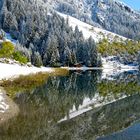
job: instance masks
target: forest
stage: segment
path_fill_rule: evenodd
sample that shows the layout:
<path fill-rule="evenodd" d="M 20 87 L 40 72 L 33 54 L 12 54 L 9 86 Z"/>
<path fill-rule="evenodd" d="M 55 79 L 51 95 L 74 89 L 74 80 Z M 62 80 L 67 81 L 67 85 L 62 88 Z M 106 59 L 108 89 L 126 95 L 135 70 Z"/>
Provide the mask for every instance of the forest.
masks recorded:
<path fill-rule="evenodd" d="M 72 28 L 68 26 L 68 19 L 66 21 L 54 12 L 50 14 L 48 13 L 47 8 L 40 4 L 35 0 L 24 0 L 26 1 L 18 0 L 7 0 L 5 1 L 1 1 L 0 6 L 0 27 L 6 32 L 10 33 L 12 37 L 19 41 L 16 45 L 17 50 L 23 53 L 33 65 L 40 66 L 42 65 L 47 66 L 73 66 L 77 64 L 80 64 L 88 66 L 101 66 L 101 59 L 98 55 L 96 46 L 94 40 L 90 37 L 89 39 L 85 40 L 82 33 L 79 30 L 77 26 L 73 32 Z"/>

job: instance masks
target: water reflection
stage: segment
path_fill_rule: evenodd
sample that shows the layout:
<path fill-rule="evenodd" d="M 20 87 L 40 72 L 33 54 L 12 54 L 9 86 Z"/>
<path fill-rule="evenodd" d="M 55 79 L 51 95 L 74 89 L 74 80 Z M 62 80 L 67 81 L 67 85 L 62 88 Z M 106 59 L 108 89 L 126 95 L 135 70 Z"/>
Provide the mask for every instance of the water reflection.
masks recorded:
<path fill-rule="evenodd" d="M 94 139 L 108 135 L 117 131 L 119 131 L 129 126 L 133 123 L 140 118 L 140 98 L 139 91 L 140 93 L 139 78 L 139 74 L 137 71 L 133 71 L 127 72 L 114 76 L 112 80 L 104 79 L 100 76 L 103 74 L 99 70 L 97 71 L 75 72 L 71 72 L 69 76 L 61 77 L 50 77 L 48 81 L 43 85 L 35 89 L 31 92 L 17 94 L 14 100 L 19 105 L 20 111 L 19 116 L 11 120 L 2 126 L 0 128 L 0 139 L 9 140 L 26 140 L 30 139 L 49 140 L 77 140 Z"/>
<path fill-rule="evenodd" d="M 97 140 L 139 140 L 140 138 L 140 124 L 138 121 L 137 123 L 121 132 L 118 132 L 105 137 L 100 138 Z"/>

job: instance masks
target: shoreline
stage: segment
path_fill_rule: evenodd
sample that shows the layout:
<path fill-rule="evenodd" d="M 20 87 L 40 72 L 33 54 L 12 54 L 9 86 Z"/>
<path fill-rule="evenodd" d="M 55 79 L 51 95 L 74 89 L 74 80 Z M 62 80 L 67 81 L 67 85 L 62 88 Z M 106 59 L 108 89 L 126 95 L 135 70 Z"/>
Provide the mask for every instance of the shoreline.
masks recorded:
<path fill-rule="evenodd" d="M 17 64 L 10 64 L 0 63 L 0 81 L 4 79 L 8 79 L 15 78 L 21 75 L 26 75 L 33 74 L 41 72 L 46 72 L 50 73 L 54 72 L 53 68 L 47 67 L 40 67 L 40 68 L 33 66 L 28 67 L 30 66 L 21 66 Z"/>
<path fill-rule="evenodd" d="M 17 64 L 10 64 L 0 63 L 0 82 L 4 79 L 12 79 L 16 78 L 21 75 L 26 75 L 33 74 L 41 72 L 51 73 L 55 72 L 55 68 L 49 67 L 40 67 L 40 68 L 33 66 L 21 66 Z M 6 121 L 7 121 L 12 118 L 18 115 L 19 111 L 20 111 L 17 104 L 10 98 L 7 96 L 6 91 L 2 88 L 4 87 L 0 87 L 0 125 Z M 79 70 L 83 71 L 90 70 L 102 70 L 102 79 L 110 78 L 109 77 L 109 75 L 114 75 L 114 70 L 116 70 L 116 73 L 120 73 L 125 71 L 134 70 L 138 70 L 137 67 L 123 67 L 119 68 L 109 67 L 107 66 L 110 66 L 110 63 L 103 63 L 103 67 L 67 67 L 60 67 L 60 69 L 65 69 L 69 71 L 72 70 Z"/>
<path fill-rule="evenodd" d="M 12 79 L 16 78 L 21 75 L 25 75 L 34 74 L 40 72 L 44 72 L 51 73 L 55 71 L 51 68 L 40 67 L 40 68 L 33 66 L 21 66 L 17 64 L 10 64 L 0 63 L 0 82 L 2 82 L 2 80 L 7 79 Z M 8 97 L 6 92 L 3 87 L 0 87 L 0 125 L 1 125 L 5 122 L 17 116 L 18 115 L 20 111 L 18 105 L 9 97 Z"/>

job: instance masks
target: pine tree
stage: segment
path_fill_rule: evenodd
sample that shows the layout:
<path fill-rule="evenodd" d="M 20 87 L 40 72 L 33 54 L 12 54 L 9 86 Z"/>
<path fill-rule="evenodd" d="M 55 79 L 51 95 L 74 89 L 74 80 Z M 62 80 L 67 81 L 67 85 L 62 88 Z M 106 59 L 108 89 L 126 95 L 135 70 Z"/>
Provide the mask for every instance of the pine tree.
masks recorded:
<path fill-rule="evenodd" d="M 34 52 L 32 55 L 32 61 L 35 66 L 39 67 L 43 65 L 41 57 L 39 53 L 38 52 Z"/>

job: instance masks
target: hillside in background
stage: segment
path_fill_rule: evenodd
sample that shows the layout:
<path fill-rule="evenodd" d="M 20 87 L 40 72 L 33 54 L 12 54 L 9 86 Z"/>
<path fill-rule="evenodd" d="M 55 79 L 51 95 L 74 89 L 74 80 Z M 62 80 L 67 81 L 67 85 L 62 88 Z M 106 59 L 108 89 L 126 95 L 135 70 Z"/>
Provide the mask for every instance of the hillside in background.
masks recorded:
<path fill-rule="evenodd" d="M 95 26 L 101 27 L 107 30 L 121 35 L 130 38 L 139 38 L 140 34 L 139 35 L 140 29 L 140 13 L 139 13 L 131 8 L 127 5 L 117 0 L 41 0 L 45 2 L 47 6 L 51 9 L 54 9 L 60 12 L 70 15 L 79 19 L 84 22 L 92 24 Z"/>

